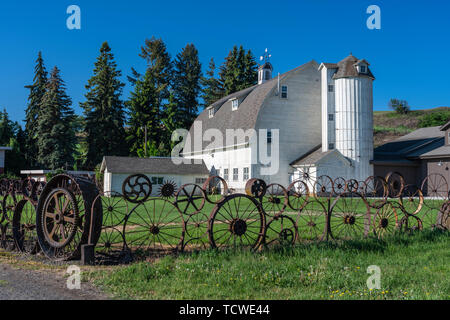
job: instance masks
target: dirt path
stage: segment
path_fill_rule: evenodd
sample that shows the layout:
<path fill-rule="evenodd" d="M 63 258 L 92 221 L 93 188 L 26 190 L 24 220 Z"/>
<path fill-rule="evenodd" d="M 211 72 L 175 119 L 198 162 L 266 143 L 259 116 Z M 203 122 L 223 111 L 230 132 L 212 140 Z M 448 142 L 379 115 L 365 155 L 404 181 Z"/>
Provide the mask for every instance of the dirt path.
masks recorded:
<path fill-rule="evenodd" d="M 107 299 L 108 297 L 87 283 L 81 281 L 81 289 L 75 289 L 71 290 L 67 288 L 66 283 L 67 279 L 63 276 L 62 272 L 51 270 L 39 271 L 16 268 L 4 263 L 0 263 L 0 300 L 92 300 Z"/>

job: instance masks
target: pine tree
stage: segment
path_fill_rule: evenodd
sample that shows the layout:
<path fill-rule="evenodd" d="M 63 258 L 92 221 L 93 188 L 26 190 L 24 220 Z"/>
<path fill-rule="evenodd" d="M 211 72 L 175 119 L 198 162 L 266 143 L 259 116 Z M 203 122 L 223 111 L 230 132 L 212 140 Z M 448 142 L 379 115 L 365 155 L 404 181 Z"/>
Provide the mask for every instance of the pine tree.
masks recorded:
<path fill-rule="evenodd" d="M 177 113 L 175 114 L 178 128 L 189 129 L 196 117 L 198 112 L 198 99 L 200 91 L 201 65 L 198 58 L 198 51 L 193 44 L 188 44 L 176 57 L 174 63 L 173 93 L 177 106 Z"/>
<path fill-rule="evenodd" d="M 71 105 L 72 101 L 65 91 L 65 86 L 63 81 L 60 76 L 60 70 L 55 66 L 47 82 L 46 91 L 42 99 L 40 106 L 40 112 L 38 120 L 37 133 L 38 160 L 41 165 L 49 169 L 54 170 L 59 168 L 72 167 L 73 163 L 73 156 L 76 141 L 72 123 L 74 115 Z"/>
<path fill-rule="evenodd" d="M 164 139 L 162 119 L 163 110 L 169 96 L 169 91 L 172 80 L 172 74 L 173 68 L 171 58 L 163 41 L 154 37 L 146 40 L 144 45 L 141 49 L 140 57 L 146 60 L 147 64 L 147 69 L 143 76 L 134 69 L 132 69 L 132 75 L 127 78 L 135 88 L 127 102 L 130 113 L 130 117 L 128 122 L 129 128 L 127 134 L 127 140 L 130 146 L 132 155 L 142 155 L 138 150 L 143 149 L 145 141 L 145 127 L 147 127 L 147 141 L 150 146 L 154 146 L 149 150 L 147 147 L 147 156 L 160 154 L 161 147 L 161 143 Z"/>
<path fill-rule="evenodd" d="M 3 112 L 0 111 L 0 145 L 4 146 L 8 146 L 13 148 L 5 154 L 6 158 L 5 160 L 7 173 L 11 173 L 16 175 L 20 175 L 20 170 L 25 168 L 26 164 L 25 153 L 26 155 L 26 146 L 25 144 L 26 140 L 25 133 L 19 123 L 11 121 L 8 114 L 4 108 Z"/>
<path fill-rule="evenodd" d="M 86 156 L 84 166 L 92 170 L 96 165 L 102 161 L 103 156 L 122 156 L 128 154 L 127 145 L 125 139 L 126 134 L 124 128 L 125 116 L 123 103 L 120 98 L 124 85 L 119 79 L 121 72 L 117 69 L 117 65 L 108 43 L 104 42 L 101 47 L 100 54 L 95 63 L 94 74 L 88 81 L 88 84 L 84 87 L 89 91 L 85 94 L 86 102 L 79 104 L 84 110 L 85 121 L 84 125 Z"/>
<path fill-rule="evenodd" d="M 45 68 L 41 52 L 39 51 L 37 61 L 36 59 L 35 73 L 32 85 L 27 86 L 25 87 L 31 90 L 28 98 L 28 104 L 26 109 L 25 128 L 25 148 L 27 151 L 25 155 L 28 165 L 32 167 L 32 168 L 37 167 L 37 156 L 38 152 L 37 147 L 37 124 L 39 113 L 39 107 L 43 96 L 46 90 L 47 72 Z"/>
<path fill-rule="evenodd" d="M 257 83 L 257 65 L 254 56 L 249 49 L 246 53 L 242 45 L 239 49 L 235 45 L 233 49 L 229 54 L 220 68 L 219 77 L 220 84 L 223 89 L 223 96 L 245 89 L 254 85 Z"/>
<path fill-rule="evenodd" d="M 161 137 L 160 115 L 158 90 L 152 71 L 148 69 L 143 79 L 137 79 L 135 85 L 134 89 L 128 102 L 127 103 L 129 110 L 130 117 L 128 123 L 130 127 L 128 131 L 127 140 L 130 146 L 131 154 L 138 155 L 138 150 L 143 149 L 145 142 L 145 130 L 147 130 L 147 141 L 151 144 L 159 145 Z"/>
<path fill-rule="evenodd" d="M 208 71 L 206 73 L 206 77 L 201 78 L 202 91 L 203 107 L 208 107 L 209 106 L 218 100 L 223 96 L 223 90 L 220 85 L 220 81 L 215 78 L 215 65 L 214 60 L 215 59 L 211 58 L 209 65 Z"/>
<path fill-rule="evenodd" d="M 221 65 L 219 73 L 219 79 L 221 86 L 223 89 L 223 95 L 226 96 L 234 92 L 238 91 L 237 88 L 239 84 L 238 73 L 239 73 L 237 59 L 238 54 L 237 47 L 238 46 L 234 46 L 233 50 L 229 52 L 229 55 L 225 59 L 224 63 Z"/>

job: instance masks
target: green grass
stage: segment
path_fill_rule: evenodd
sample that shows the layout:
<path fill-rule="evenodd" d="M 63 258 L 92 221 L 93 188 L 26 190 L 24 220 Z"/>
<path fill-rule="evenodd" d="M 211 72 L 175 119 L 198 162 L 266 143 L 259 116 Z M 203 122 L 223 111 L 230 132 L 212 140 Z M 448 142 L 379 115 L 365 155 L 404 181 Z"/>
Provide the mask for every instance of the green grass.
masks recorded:
<path fill-rule="evenodd" d="M 206 250 L 195 253 L 187 253 L 176 256 L 167 256 L 154 262 L 141 262 L 126 266 L 119 266 L 106 270 L 96 271 L 86 274 L 96 284 L 118 298 L 133 299 L 450 299 L 450 264 L 450 238 L 448 232 L 432 231 L 424 231 L 408 235 L 404 234 L 383 240 L 373 238 L 338 242 L 314 243 L 298 245 L 294 247 L 274 248 L 257 252 L 245 250 L 230 250 L 226 251 Z M 366 282 L 368 277 L 367 268 L 370 264 L 381 267 L 381 290 L 367 290 Z"/>

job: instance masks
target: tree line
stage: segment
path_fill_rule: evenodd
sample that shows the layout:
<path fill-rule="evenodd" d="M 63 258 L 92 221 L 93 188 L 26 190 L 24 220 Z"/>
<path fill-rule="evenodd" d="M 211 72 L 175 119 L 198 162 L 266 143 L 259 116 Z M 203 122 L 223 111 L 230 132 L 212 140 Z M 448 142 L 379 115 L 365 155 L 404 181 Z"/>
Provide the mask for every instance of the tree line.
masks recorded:
<path fill-rule="evenodd" d="M 15 173 L 24 168 L 92 170 L 102 161 L 103 156 L 169 156 L 173 144 L 171 137 L 173 130 L 180 128 L 189 129 L 201 109 L 227 95 L 256 84 L 258 65 L 252 52 L 241 47 L 234 46 L 218 70 L 212 57 L 207 70 L 203 75 L 196 47 L 192 44 L 187 44 L 173 59 L 169 53 L 163 40 L 153 37 L 146 40 L 139 55 L 146 63 L 145 71 L 132 68 L 127 78 L 132 87 L 129 97 L 125 102 L 122 98 L 125 83 L 121 81 L 122 73 L 118 67 L 111 49 L 107 42 L 102 43 L 99 55 L 94 64 L 93 74 L 85 86 L 86 92 L 80 106 L 83 111 L 82 115 L 75 114 L 60 71 L 56 66 L 48 72 L 41 52 L 38 53 L 34 73 L 33 84 L 26 86 L 29 90 L 24 131 L 18 123 L 9 120 L 6 111 L 0 112 L 0 144 L 14 147 L 7 155 L 7 169 Z M 17 160 L 13 165 L 12 158 Z"/>

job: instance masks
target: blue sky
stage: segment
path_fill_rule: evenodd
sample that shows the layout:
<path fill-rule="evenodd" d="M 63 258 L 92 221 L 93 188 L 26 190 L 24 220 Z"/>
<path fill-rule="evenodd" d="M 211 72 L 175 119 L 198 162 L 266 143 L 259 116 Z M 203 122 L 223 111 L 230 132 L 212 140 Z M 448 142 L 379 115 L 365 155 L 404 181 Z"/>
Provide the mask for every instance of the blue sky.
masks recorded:
<path fill-rule="evenodd" d="M 142 71 L 146 63 L 137 55 L 145 39 L 154 36 L 163 38 L 172 56 L 188 43 L 194 43 L 198 50 L 205 71 L 211 56 L 218 66 L 235 43 L 252 50 L 256 56 L 261 55 L 266 47 L 270 50 L 275 71 L 282 73 L 313 59 L 319 62 L 337 62 L 352 52 L 356 57 L 368 59 L 376 79 L 374 89 L 374 110 L 386 110 L 389 99 L 395 97 L 407 100 L 413 109 L 419 109 L 450 105 L 450 18 L 450 2 L 443 0 L 413 1 L 400 0 L 378 1 L 352 0 L 228 1 L 151 1 L 105 1 L 60 0 L 56 1 L 2 1 L 0 5 L 0 108 L 5 108 L 13 120 L 23 121 L 28 92 L 23 86 L 31 83 L 37 53 L 41 49 L 48 70 L 57 65 L 61 70 L 76 112 L 80 113 L 79 102 L 83 100 L 86 82 L 92 74 L 93 64 L 103 41 L 109 41 L 125 82 L 132 66 Z M 68 30 L 66 26 L 67 7 L 74 4 L 81 8 L 81 30 Z M 370 30 L 366 27 L 367 7 L 374 4 L 381 8 L 381 30 Z M 128 82 L 124 92 L 124 100 L 128 96 L 130 88 Z"/>

